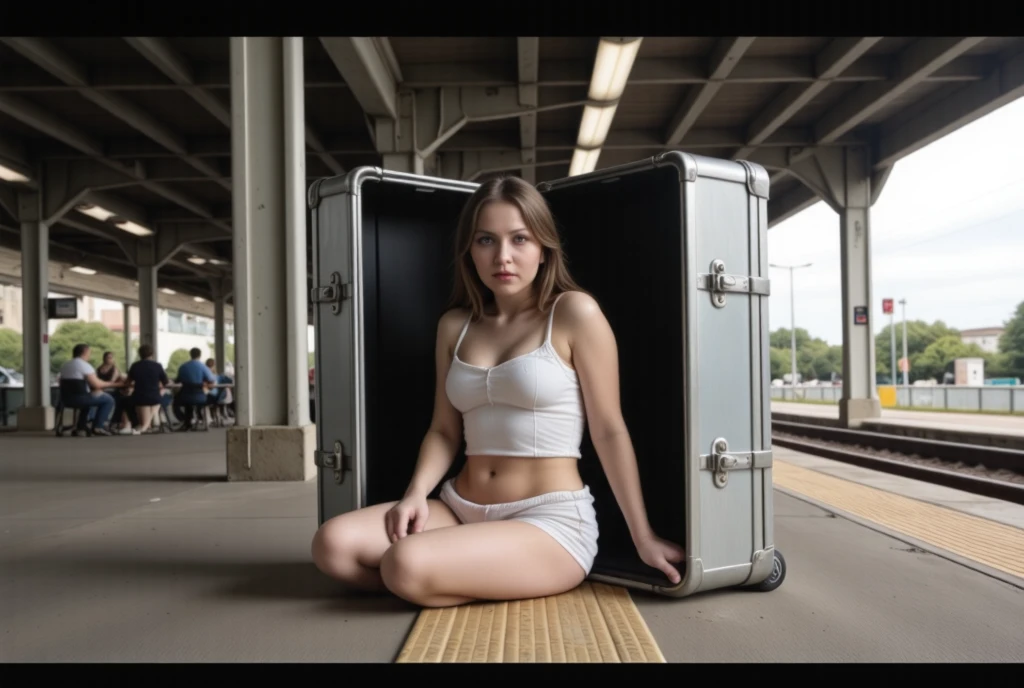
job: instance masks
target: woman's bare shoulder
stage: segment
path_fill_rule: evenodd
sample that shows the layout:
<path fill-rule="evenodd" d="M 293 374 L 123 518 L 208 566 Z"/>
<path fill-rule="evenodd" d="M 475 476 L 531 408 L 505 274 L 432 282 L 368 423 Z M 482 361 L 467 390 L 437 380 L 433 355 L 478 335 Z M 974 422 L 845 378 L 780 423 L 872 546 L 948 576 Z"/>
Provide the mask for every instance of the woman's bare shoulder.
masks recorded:
<path fill-rule="evenodd" d="M 604 315 L 600 305 L 594 297 L 587 293 L 580 291 L 567 291 L 558 301 L 556 316 L 566 325 L 571 327 L 589 322 L 595 319 L 604 319 Z"/>
<path fill-rule="evenodd" d="M 441 315 L 438 324 L 438 335 L 439 339 L 449 345 L 453 345 L 455 341 L 458 337 L 470 314 L 470 309 L 459 307 L 450 309 Z"/>

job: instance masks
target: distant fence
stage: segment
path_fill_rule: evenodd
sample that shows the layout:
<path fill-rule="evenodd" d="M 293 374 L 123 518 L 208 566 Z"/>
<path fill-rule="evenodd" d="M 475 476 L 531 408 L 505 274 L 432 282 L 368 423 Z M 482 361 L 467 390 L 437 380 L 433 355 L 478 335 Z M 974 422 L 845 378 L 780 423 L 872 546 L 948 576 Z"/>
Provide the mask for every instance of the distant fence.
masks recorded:
<path fill-rule="evenodd" d="M 945 386 L 895 387 L 894 403 L 884 403 L 886 399 L 892 399 L 893 386 L 879 387 L 879 396 L 883 401 L 883 406 L 968 411 L 986 411 L 1024 414 L 1024 386 Z M 834 386 L 771 387 L 771 398 L 783 401 L 814 401 L 830 403 L 838 403 L 842 396 L 842 387 Z"/>

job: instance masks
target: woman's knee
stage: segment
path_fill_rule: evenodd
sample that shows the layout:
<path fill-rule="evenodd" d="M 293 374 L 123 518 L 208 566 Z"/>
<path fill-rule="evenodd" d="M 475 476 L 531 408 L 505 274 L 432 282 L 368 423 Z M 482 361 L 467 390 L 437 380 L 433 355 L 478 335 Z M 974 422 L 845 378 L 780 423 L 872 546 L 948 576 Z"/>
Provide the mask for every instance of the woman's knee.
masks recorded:
<path fill-rule="evenodd" d="M 388 548 L 381 560 L 380 573 L 383 582 L 390 592 L 410 602 L 417 604 L 425 604 L 431 593 L 428 553 L 424 551 L 414 536 L 401 539 Z"/>
<path fill-rule="evenodd" d="M 352 532 L 343 519 L 335 518 L 323 523 L 312 538 L 311 551 L 314 562 L 319 570 L 328 575 L 337 576 L 343 575 L 347 568 L 345 560 L 350 560 L 355 563 L 357 541 L 356 534 Z"/>

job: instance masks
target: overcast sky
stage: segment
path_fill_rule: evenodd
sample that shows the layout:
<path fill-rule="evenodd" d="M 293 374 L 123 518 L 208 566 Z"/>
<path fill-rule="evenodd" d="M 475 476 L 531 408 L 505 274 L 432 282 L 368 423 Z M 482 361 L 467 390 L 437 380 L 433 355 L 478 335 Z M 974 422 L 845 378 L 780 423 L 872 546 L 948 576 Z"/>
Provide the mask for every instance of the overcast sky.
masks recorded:
<path fill-rule="evenodd" d="M 877 332 L 890 322 L 882 312 L 882 298 L 907 299 L 907 320 L 941 321 L 960 329 L 1003 325 L 1024 295 L 1024 102 L 1024 97 L 898 161 L 871 213 L 873 284 L 873 329 Z M 811 267 L 794 270 L 796 326 L 835 345 L 842 342 L 839 230 L 839 216 L 822 201 L 768 231 L 769 261 L 779 264 L 814 263 Z M 789 270 L 771 269 L 770 329 L 791 326 Z M 896 303 L 896 320 L 899 324 L 902 312 Z"/>

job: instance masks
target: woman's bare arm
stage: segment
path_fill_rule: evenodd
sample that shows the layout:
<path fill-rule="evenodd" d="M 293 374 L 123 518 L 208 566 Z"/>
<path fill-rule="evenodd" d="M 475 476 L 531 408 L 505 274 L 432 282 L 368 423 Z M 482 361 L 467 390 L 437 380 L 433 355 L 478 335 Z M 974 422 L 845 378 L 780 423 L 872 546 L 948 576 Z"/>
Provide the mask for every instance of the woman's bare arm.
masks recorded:
<path fill-rule="evenodd" d="M 612 330 L 598 303 L 591 296 L 574 291 L 559 301 L 560 322 L 566 323 L 573 363 L 581 383 L 591 439 L 641 558 L 648 564 L 663 571 L 674 582 L 679 582 L 679 574 L 669 562 L 682 560 L 683 552 L 679 547 L 656 536 L 649 522 L 644 502 L 635 453 L 621 410 L 617 343 Z"/>

